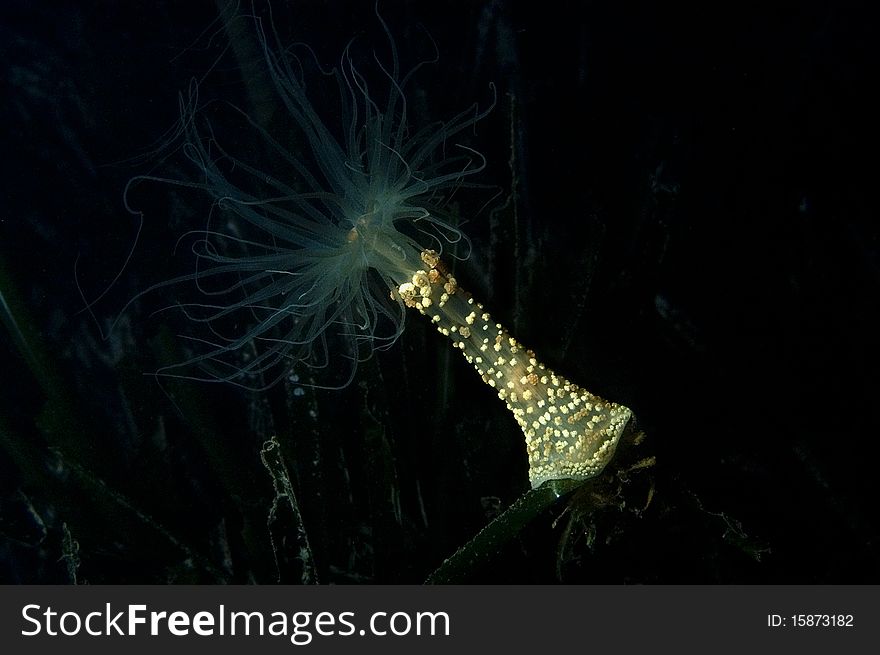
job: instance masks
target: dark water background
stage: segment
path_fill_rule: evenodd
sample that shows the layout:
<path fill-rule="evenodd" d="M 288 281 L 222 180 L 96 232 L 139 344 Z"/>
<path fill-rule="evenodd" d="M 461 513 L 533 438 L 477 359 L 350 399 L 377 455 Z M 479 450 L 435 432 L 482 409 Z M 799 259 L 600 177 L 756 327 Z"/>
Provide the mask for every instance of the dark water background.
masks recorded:
<path fill-rule="evenodd" d="M 645 473 L 653 496 L 643 513 L 647 492 L 595 522 L 575 503 L 556 505 L 473 570 L 468 580 L 486 582 L 879 582 L 877 355 L 880 262 L 874 165 L 876 24 L 859 7 L 837 2 L 742 3 L 709 9 L 652 3 L 381 2 L 405 64 L 431 52 L 423 24 L 441 54 L 413 82 L 414 114 L 428 121 L 444 118 L 498 90 L 498 107 L 469 137 L 490 162 L 482 181 L 501 189 L 501 196 L 461 200 L 475 252 L 458 276 L 525 343 L 556 369 L 591 390 L 633 408 L 657 464 Z M 181 357 L 186 320 L 173 312 L 153 313 L 175 301 L 169 289 L 136 302 L 105 341 L 80 299 L 97 297 L 121 269 L 138 226 L 121 199 L 128 179 L 157 165 L 148 154 L 177 118 L 177 94 L 215 62 L 228 41 L 213 2 L 37 2 L 7 0 L 0 11 L 0 287 L 8 304 L 0 352 L 0 580 L 8 582 L 300 582 L 390 582 L 419 582 L 529 487 L 520 431 L 502 405 L 434 331 L 413 315 L 399 344 L 363 365 L 354 384 L 341 392 L 316 391 L 290 380 L 260 394 L 216 384 L 162 381 L 145 374 Z M 93 313 L 104 329 L 140 289 L 190 270 L 191 260 L 173 247 L 180 234 L 203 225 L 205 199 L 156 184 L 138 197 L 146 222 L 132 260 Z M 385 48 L 370 2 L 275 2 L 272 9 L 282 39 L 309 43 L 329 66 L 353 34 Z M 260 447 L 277 436 L 301 516 L 282 497 L 273 511 L 273 480 L 260 460 Z M 247 104 L 241 70 L 228 55 L 212 77 L 211 92 Z"/>

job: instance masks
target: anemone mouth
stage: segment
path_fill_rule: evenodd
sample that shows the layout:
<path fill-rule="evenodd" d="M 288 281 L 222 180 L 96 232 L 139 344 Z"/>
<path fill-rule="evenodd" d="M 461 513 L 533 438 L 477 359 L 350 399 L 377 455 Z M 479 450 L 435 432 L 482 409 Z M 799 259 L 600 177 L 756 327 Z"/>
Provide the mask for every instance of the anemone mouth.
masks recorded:
<path fill-rule="evenodd" d="M 401 72 L 395 41 L 377 9 L 376 14 L 389 46 L 386 61 L 373 53 L 359 65 L 354 40 L 348 42 L 335 69 L 322 68 L 311 49 L 283 47 L 272 24 L 257 16 L 248 17 L 250 30 L 244 36 L 259 55 L 263 78 L 245 79 L 246 95 L 272 98 L 283 121 L 265 122 L 226 98 L 199 99 L 207 82 L 193 83 L 180 100 L 181 118 L 169 151 L 181 154 L 189 172 L 173 176 L 144 175 L 132 182 L 158 182 L 198 192 L 213 199 L 202 229 L 187 231 L 178 246 L 187 242 L 195 267 L 192 272 L 158 284 L 145 291 L 171 287 L 179 298 L 165 309 L 177 309 L 189 323 L 188 358 L 158 371 L 160 375 L 262 388 L 278 383 L 292 368 L 314 373 L 313 386 L 339 388 L 351 383 L 358 363 L 396 342 L 404 327 L 405 307 L 390 292 L 411 276 L 422 248 L 467 250 L 468 239 L 460 230 L 449 200 L 463 189 L 479 186 L 468 181 L 486 166 L 480 153 L 457 140 L 491 111 L 495 101 L 482 110 L 475 104 L 446 121 L 427 122 L 425 127 L 412 129 L 406 93 L 416 71 L 437 58 L 417 62 L 409 71 Z M 313 98 L 329 98 L 320 85 L 336 85 L 337 111 L 313 103 Z"/>

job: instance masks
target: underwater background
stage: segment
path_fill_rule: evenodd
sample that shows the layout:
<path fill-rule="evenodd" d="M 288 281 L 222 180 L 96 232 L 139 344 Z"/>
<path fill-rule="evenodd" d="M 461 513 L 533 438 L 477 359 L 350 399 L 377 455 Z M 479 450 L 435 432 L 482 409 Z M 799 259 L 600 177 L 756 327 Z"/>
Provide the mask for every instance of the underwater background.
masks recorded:
<path fill-rule="evenodd" d="M 227 2 L 6 2 L 0 7 L 0 335 L 0 581 L 8 583 L 421 583 L 462 545 L 469 563 L 447 580 L 467 582 L 660 583 L 880 583 L 878 358 L 880 246 L 871 136 L 876 134 L 875 26 L 857 2 L 741 3 L 721 8 L 646 2 L 379 2 L 405 69 L 438 53 L 409 83 L 411 121 L 417 125 L 447 118 L 474 103 L 496 107 L 465 136 L 487 160 L 482 189 L 465 189 L 453 206 L 473 247 L 469 258 L 454 265 L 459 282 L 549 365 L 594 393 L 632 408 L 644 439 L 630 469 L 619 465 L 613 491 L 567 494 L 489 544 L 465 545 L 530 488 L 522 434 L 505 407 L 426 321 L 412 312 L 398 343 L 361 364 L 353 383 L 341 390 L 315 389 L 308 372 L 296 371 L 266 391 L 154 376 L 155 370 L 186 359 L 192 325 L 174 306 L 177 289 L 165 286 L 125 304 L 147 287 L 192 271 L 192 253 L 176 246 L 182 234 L 203 226 L 210 202 L 196 192 L 159 184 L 133 190 L 144 229 L 123 202 L 128 180 L 158 170 L 171 177 L 183 163 L 160 147 L 179 116 L 178 94 L 203 77 L 205 98 L 225 98 L 285 129 L 284 110 L 241 63 L 249 35 L 224 28 Z M 372 2 L 275 2 L 270 9 L 281 41 L 306 43 L 329 69 L 353 35 L 365 56 L 388 48 Z M 220 126 L 226 148 L 244 153 L 257 146 Z M 332 123 L 335 97 L 326 96 L 316 106 Z"/>

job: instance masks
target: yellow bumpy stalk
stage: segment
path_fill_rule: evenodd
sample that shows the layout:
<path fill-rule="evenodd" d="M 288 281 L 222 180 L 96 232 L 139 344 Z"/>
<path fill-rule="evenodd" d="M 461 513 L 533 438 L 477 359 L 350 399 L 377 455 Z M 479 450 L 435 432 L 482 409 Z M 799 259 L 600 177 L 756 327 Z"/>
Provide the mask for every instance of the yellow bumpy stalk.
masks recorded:
<path fill-rule="evenodd" d="M 588 479 L 600 474 L 612 457 L 632 413 L 627 407 L 599 398 L 547 368 L 537 360 L 533 351 L 526 349 L 486 312 L 481 304 L 460 288 L 435 251 L 426 250 L 420 253 L 424 268 L 413 273 L 411 280 L 399 285 L 397 292 L 404 303 L 429 318 L 440 333 L 450 338 L 455 346 L 474 367 L 484 382 L 494 389 L 523 430 L 529 461 L 529 476 L 532 487 L 536 488 L 546 481 L 565 478 Z"/>

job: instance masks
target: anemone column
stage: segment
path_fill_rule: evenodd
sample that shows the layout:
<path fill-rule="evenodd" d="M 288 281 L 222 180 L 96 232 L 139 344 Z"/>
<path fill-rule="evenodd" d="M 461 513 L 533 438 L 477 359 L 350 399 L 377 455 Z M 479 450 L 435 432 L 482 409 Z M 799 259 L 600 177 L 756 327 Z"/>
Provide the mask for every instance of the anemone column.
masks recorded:
<path fill-rule="evenodd" d="M 494 389 L 523 430 L 529 461 L 529 477 L 533 489 L 548 480 L 567 478 L 587 479 L 600 474 L 612 457 L 632 413 L 627 407 L 602 399 L 555 373 L 537 360 L 534 352 L 525 348 L 468 293 L 461 288 L 433 250 L 425 250 L 420 253 L 423 268 L 413 272 L 411 279 L 399 285 L 395 293 L 407 305 L 430 319 L 440 333 L 448 337 L 487 384 Z"/>

